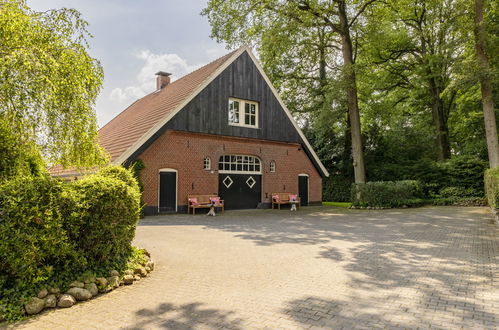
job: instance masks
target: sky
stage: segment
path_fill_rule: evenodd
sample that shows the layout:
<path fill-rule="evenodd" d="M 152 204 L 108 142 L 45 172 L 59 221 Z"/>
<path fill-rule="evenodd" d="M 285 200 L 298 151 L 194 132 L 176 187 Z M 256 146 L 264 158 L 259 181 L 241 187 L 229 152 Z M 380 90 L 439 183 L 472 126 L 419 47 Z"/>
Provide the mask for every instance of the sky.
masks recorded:
<path fill-rule="evenodd" d="M 229 52 L 224 46 L 209 38 L 211 29 L 206 17 L 199 15 L 208 0 L 40 0 L 28 0 L 28 5 L 37 12 L 65 7 L 77 9 L 89 24 L 88 30 L 94 36 L 89 41 L 91 56 L 99 60 L 104 70 L 104 85 L 96 103 L 96 111 L 99 128 L 105 124 L 137 99 L 155 90 L 155 73 L 159 71 L 172 72 L 172 81 Z"/>

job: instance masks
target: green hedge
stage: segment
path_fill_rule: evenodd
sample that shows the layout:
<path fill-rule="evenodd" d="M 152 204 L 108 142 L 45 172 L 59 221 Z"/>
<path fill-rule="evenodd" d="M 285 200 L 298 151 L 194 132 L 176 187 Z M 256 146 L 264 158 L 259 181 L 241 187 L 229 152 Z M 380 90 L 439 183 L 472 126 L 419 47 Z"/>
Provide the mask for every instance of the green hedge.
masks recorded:
<path fill-rule="evenodd" d="M 485 190 L 487 199 L 489 206 L 494 208 L 499 209 L 499 168 L 495 168 L 493 169 L 488 169 L 485 173 Z"/>
<path fill-rule="evenodd" d="M 102 273 L 106 270 L 124 268 L 133 253 L 131 243 L 134 237 L 136 225 L 139 218 L 140 202 L 140 195 L 136 180 L 128 170 L 120 167 L 111 167 L 73 183 L 67 183 L 45 176 L 15 177 L 3 182 L 0 187 L 0 319 L 16 320 L 24 314 L 22 303 L 24 298 L 35 295 L 37 291 L 44 287 L 57 286 L 63 288 L 63 283 L 68 283 L 89 270 Z"/>
<path fill-rule="evenodd" d="M 64 187 L 62 183 L 47 177 L 17 177 L 0 186 L 0 266 L 4 286 L 14 286 L 20 289 L 27 287 L 32 287 L 47 280 L 54 274 L 54 270 L 62 268 L 70 264 L 78 267 L 85 264 L 85 260 L 77 253 L 76 242 L 71 240 L 63 226 L 64 219 L 61 211 L 60 198 Z"/>
<path fill-rule="evenodd" d="M 323 179 L 323 201 L 347 202 L 351 202 L 351 195 L 350 190 L 354 179 L 346 176 L 338 175 L 330 175 L 332 176 Z"/>
<path fill-rule="evenodd" d="M 65 218 L 65 227 L 70 237 L 78 246 L 91 265 L 97 265 L 119 259 L 126 258 L 130 253 L 131 243 L 134 237 L 136 225 L 139 218 L 140 206 L 140 194 L 136 180 L 130 172 L 124 168 L 115 166 L 104 169 L 97 174 L 86 177 L 71 184 L 67 192 L 66 199 L 68 213 Z"/>
<path fill-rule="evenodd" d="M 422 186 L 418 181 L 410 180 L 406 180 L 404 181 L 384 181 L 370 182 L 359 184 L 353 184 L 351 191 L 352 205 L 356 207 L 389 207 L 412 206 L 421 205 L 424 203 Z"/>

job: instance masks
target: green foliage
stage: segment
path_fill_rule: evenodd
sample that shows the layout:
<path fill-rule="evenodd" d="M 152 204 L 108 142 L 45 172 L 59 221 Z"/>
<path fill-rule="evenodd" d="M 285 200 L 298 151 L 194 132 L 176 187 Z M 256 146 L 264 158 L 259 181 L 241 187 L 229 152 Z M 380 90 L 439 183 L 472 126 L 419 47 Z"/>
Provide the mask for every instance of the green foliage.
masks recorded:
<path fill-rule="evenodd" d="M 106 276 L 111 269 L 124 270 L 128 264 L 143 257 L 143 253 L 132 248 L 131 243 L 134 237 L 140 204 L 140 195 L 136 181 L 130 171 L 119 167 L 110 167 L 76 182 L 67 183 L 44 176 L 35 177 L 29 176 L 12 178 L 0 184 L 0 284 L 0 316 L 9 320 L 19 319 L 25 313 L 22 306 L 25 299 L 36 294 L 43 287 L 58 287 L 64 290 L 70 282 L 89 272 Z"/>
<path fill-rule="evenodd" d="M 129 186 L 138 189 L 138 184 L 134 174 L 132 170 L 128 170 L 121 166 L 108 166 L 103 168 L 98 171 L 97 175 L 115 179 L 120 180 L 125 183 Z"/>
<path fill-rule="evenodd" d="M 84 263 L 75 251 L 75 242 L 69 238 L 62 224 L 64 220 L 61 212 L 60 197 L 63 190 L 63 184 L 48 177 L 31 178 L 27 177 L 18 177 L 7 182 L 0 186 L 0 208 L 1 212 L 0 233 L 0 267 L 2 271 L 2 275 L 7 277 L 10 284 L 22 289 L 26 287 L 33 287 L 51 277 L 55 269 L 63 268 L 74 263 L 80 264 Z"/>
<path fill-rule="evenodd" d="M 87 166 L 104 163 L 105 159 L 102 149 L 98 146 L 97 125 L 93 106 L 102 84 L 103 74 L 102 67 L 98 61 L 89 56 L 87 41 L 89 35 L 86 30 L 87 23 L 81 19 L 79 12 L 73 9 L 50 10 L 40 13 L 33 11 L 26 6 L 25 0 L 0 0 L 0 118 L 7 122 L 21 145 L 35 140 L 40 146 L 49 163 L 55 163 L 64 165 Z"/>
<path fill-rule="evenodd" d="M 88 176 L 71 184 L 68 190 L 67 199 L 68 203 L 65 227 L 71 239 L 77 243 L 78 247 L 84 254 L 91 265 L 113 262 L 111 260 L 127 258 L 130 254 L 130 246 L 135 234 L 135 228 L 139 218 L 140 204 L 140 195 L 137 184 L 131 173 L 123 168 L 114 167 L 110 169 L 105 169 L 95 175 Z"/>
<path fill-rule="evenodd" d="M 30 141 L 20 141 L 13 132 L 8 122 L 0 118 L 0 181 L 17 176 L 38 176 L 47 173 L 44 162 L 35 144 Z"/>
<path fill-rule="evenodd" d="M 488 169 L 485 173 L 485 190 L 487 198 L 488 205 L 494 208 L 499 209 L 499 168 L 495 168 L 493 169 Z"/>
<path fill-rule="evenodd" d="M 323 179 L 323 200 L 328 201 L 345 202 L 349 202 L 351 199 L 350 189 L 354 179 L 339 175 L 332 175 L 329 177 Z"/>
<path fill-rule="evenodd" d="M 423 192 L 421 184 L 417 181 L 413 180 L 407 180 L 403 181 L 383 181 L 352 184 L 352 196 L 353 206 L 360 207 L 395 207 L 421 205 L 423 202 Z"/>

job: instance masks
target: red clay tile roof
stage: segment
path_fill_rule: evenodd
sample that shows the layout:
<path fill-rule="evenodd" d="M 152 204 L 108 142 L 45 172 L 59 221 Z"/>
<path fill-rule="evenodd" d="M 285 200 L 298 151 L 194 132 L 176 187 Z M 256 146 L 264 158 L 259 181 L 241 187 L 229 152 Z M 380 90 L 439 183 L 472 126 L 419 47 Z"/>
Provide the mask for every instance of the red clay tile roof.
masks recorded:
<path fill-rule="evenodd" d="M 162 89 L 151 93 L 136 101 L 104 126 L 99 131 L 101 146 L 107 150 L 111 156 L 113 162 L 121 156 L 150 130 L 169 114 L 176 109 L 178 105 L 188 98 L 191 94 L 233 55 L 241 49 L 232 52 L 202 67 L 171 83 Z"/>

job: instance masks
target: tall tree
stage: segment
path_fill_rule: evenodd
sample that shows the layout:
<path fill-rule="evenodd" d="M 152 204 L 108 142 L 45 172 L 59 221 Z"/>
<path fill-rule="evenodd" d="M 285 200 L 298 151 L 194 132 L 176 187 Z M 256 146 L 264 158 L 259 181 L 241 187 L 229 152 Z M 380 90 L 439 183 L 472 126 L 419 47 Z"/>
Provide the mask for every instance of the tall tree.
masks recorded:
<path fill-rule="evenodd" d="M 315 0 L 303 0 L 291 2 L 284 2 L 276 0 L 248 0 L 244 1 L 232 0 L 209 0 L 207 8 L 203 9 L 203 14 L 207 15 L 212 27 L 212 36 L 220 40 L 226 41 L 229 45 L 254 42 L 267 38 L 279 27 L 275 24 L 284 20 L 293 22 L 298 30 L 316 28 L 336 37 L 340 47 L 340 56 L 342 60 L 342 70 L 345 95 L 349 116 L 355 182 L 365 182 L 365 171 L 358 98 L 356 69 L 355 64 L 357 49 L 352 41 L 352 31 L 361 19 L 364 11 L 377 0 L 355 1 L 340 0 L 331 2 Z"/>
<path fill-rule="evenodd" d="M 475 39 L 475 51 L 480 70 L 480 79 L 482 102 L 484 117 L 488 152 L 490 167 L 492 168 L 499 167 L 499 148 L 497 132 L 497 128 L 493 97 L 493 89 L 490 66 L 487 51 L 487 37 L 486 22 L 484 18 L 484 13 L 486 4 L 486 0 L 474 0 L 474 19 L 475 27 L 474 31 Z"/>
<path fill-rule="evenodd" d="M 381 66 L 388 75 L 388 79 L 376 84 L 380 90 L 391 92 L 397 89 L 403 89 L 406 97 L 404 102 L 411 102 L 414 108 L 419 107 L 432 116 L 436 146 L 436 155 L 439 160 L 448 159 L 451 155 L 448 122 L 450 112 L 455 107 L 456 97 L 456 90 L 453 81 L 454 67 L 462 57 L 464 39 L 459 32 L 458 19 L 461 14 L 456 0 L 399 0 L 390 2 L 384 7 L 378 7 L 378 11 L 370 18 L 370 23 L 374 24 L 371 48 L 376 54 L 373 61 Z"/>
<path fill-rule="evenodd" d="M 36 142 L 49 163 L 57 163 L 65 165 L 88 166 L 103 162 L 105 158 L 102 150 L 98 145 L 96 116 L 93 107 L 102 84 L 103 72 L 99 62 L 89 55 L 87 40 L 89 35 L 86 29 L 87 24 L 76 10 L 69 9 L 51 10 L 44 12 L 33 12 L 26 4 L 25 0 L 0 0 L 0 120 L 16 135 L 18 142 L 28 144 Z"/>

